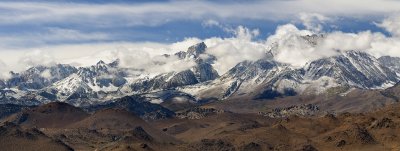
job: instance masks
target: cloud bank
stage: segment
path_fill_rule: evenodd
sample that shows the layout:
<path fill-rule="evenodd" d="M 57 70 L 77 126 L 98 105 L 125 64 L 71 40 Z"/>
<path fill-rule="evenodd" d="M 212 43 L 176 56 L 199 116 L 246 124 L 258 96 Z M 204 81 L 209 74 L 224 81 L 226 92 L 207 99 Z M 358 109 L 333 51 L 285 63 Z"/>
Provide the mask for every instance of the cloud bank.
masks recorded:
<path fill-rule="evenodd" d="M 252 41 L 254 37 L 258 36 L 259 32 L 257 29 L 250 29 L 240 26 L 234 29 L 230 29 L 226 32 L 231 32 L 234 36 L 230 38 L 223 38 L 215 37 L 206 39 L 192 38 L 188 38 L 183 41 L 170 44 L 156 43 L 119 43 L 97 44 L 86 44 L 72 45 L 27 49 L 23 49 L 16 51 L 0 51 L 0 60 L 5 60 L 8 64 L 2 64 L 2 71 L 5 75 L 10 70 L 18 72 L 37 65 L 45 65 L 49 66 L 58 63 L 71 64 L 77 66 L 88 66 L 96 64 L 100 60 L 111 62 L 117 59 L 120 59 L 120 66 L 124 68 L 143 69 L 146 74 L 156 74 L 174 71 L 181 71 L 189 68 L 195 65 L 194 60 L 180 60 L 175 56 L 167 57 L 161 56 L 164 54 L 173 54 L 179 51 L 186 51 L 190 46 L 204 41 L 208 47 L 206 52 L 218 58 L 214 65 L 217 71 L 222 74 L 231 68 L 239 62 L 246 60 L 254 60 L 262 58 L 265 54 L 266 50 L 266 45 L 260 42 Z"/>
<path fill-rule="evenodd" d="M 48 24 L 67 23 L 84 27 L 89 26 L 108 29 L 117 26 L 154 26 L 175 20 L 202 20 L 205 27 L 217 27 L 233 36 L 231 37 L 217 37 L 203 38 L 193 37 L 173 43 L 145 42 L 129 42 L 125 41 L 111 42 L 107 40 L 115 39 L 114 35 L 97 31 L 82 30 L 56 27 L 48 27 L 40 34 L 27 34 L 20 36 L 13 35 L 0 37 L 0 66 L 1 77 L 7 77 L 8 71 L 12 70 L 17 72 L 36 65 L 51 65 L 57 63 L 66 63 L 78 66 L 86 66 L 95 64 L 99 60 L 110 62 L 116 59 L 121 59 L 121 67 L 143 69 L 150 74 L 188 69 L 195 63 L 189 59 L 184 62 L 175 57 L 165 58 L 160 55 L 184 51 L 190 46 L 203 41 L 207 44 L 208 48 L 206 52 L 217 57 L 214 66 L 221 75 L 238 63 L 245 60 L 255 60 L 264 58 L 266 52 L 272 49 L 277 61 L 300 67 L 313 60 L 338 54 L 342 51 L 354 50 L 365 51 L 377 57 L 387 55 L 400 57 L 400 15 L 392 12 L 399 11 L 400 3 L 393 1 L 363 0 L 347 1 L 342 0 L 334 1 L 301 0 L 291 1 L 276 1 L 256 1 L 252 3 L 231 3 L 227 4 L 204 1 L 193 1 L 187 2 L 175 1 L 160 3 L 119 4 L 91 4 L 69 3 L 62 5 L 55 3 L 37 3 L 15 2 L 0 2 L 1 11 L 7 10 L 8 14 L 0 14 L 0 26 L 27 24 Z M 338 16 L 351 16 L 364 19 L 368 16 L 377 17 L 387 16 L 384 20 L 373 21 L 377 27 L 387 31 L 389 35 L 380 32 L 364 31 L 351 33 L 340 31 L 325 31 L 324 27 L 335 21 Z M 241 26 L 234 28 L 228 25 L 229 20 L 237 21 L 243 19 L 277 20 L 288 22 L 288 24 L 282 24 L 265 39 L 256 39 L 263 33 L 257 28 L 248 28 Z M 314 46 L 307 42 L 301 37 L 314 34 L 325 35 Z M 42 45 L 32 47 L 28 45 L 23 47 L 14 48 L 9 46 L 22 44 L 29 40 Z M 305 27 L 298 27 L 298 22 Z M 63 44 L 67 41 L 72 43 Z"/>
<path fill-rule="evenodd" d="M 337 55 L 341 52 L 352 50 L 363 51 L 373 55 L 376 57 L 389 56 L 400 57 L 400 36 L 399 32 L 400 26 L 399 22 L 400 18 L 399 14 L 393 14 L 376 25 L 383 28 L 390 33 L 390 37 L 380 32 L 363 31 L 355 33 L 348 33 L 340 31 L 335 31 L 327 33 L 325 32 L 319 32 L 320 26 L 319 25 L 307 27 L 307 29 L 302 30 L 291 24 L 282 25 L 278 27 L 274 35 L 267 38 L 267 45 L 278 47 L 274 50 L 275 58 L 277 61 L 290 64 L 297 67 L 300 67 L 311 61 L 322 58 Z M 302 36 L 313 35 L 311 34 L 323 35 L 323 38 L 320 38 L 315 45 L 306 42 Z M 305 25 L 309 22 L 306 19 Z"/>

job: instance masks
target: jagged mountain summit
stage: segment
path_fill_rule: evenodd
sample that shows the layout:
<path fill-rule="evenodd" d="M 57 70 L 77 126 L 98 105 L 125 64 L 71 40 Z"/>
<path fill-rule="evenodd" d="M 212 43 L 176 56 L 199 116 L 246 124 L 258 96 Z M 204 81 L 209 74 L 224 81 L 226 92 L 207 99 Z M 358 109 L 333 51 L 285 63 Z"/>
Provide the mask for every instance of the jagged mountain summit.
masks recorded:
<path fill-rule="evenodd" d="M 57 81 L 61 80 L 78 71 L 75 67 L 69 65 L 61 64 L 56 64 L 58 65 L 48 66 L 40 66 L 32 67 L 27 70 L 20 73 L 18 73 L 10 72 L 11 76 L 11 78 L 7 80 L 4 84 L 6 87 L 10 87 L 11 88 L 15 87 L 21 90 L 30 89 L 40 89 L 48 86 Z"/>
<path fill-rule="evenodd" d="M 63 101 L 78 106 L 88 106 L 105 103 L 125 96 L 136 95 L 150 98 L 146 100 L 155 103 L 164 103 L 169 104 L 179 102 L 188 102 L 193 103 L 240 97 L 251 99 L 272 99 L 278 97 L 290 96 L 304 94 L 319 94 L 327 92 L 343 93 L 353 88 L 364 89 L 375 89 L 386 88 L 398 82 L 399 78 L 398 74 L 400 66 L 400 59 L 395 57 L 382 57 L 378 59 L 364 52 L 356 51 L 345 51 L 335 56 L 314 60 L 301 67 L 294 67 L 289 64 L 279 62 L 274 59 L 274 54 L 279 44 L 275 44 L 264 58 L 254 61 L 242 61 L 225 73 L 219 73 L 215 70 L 213 65 L 218 58 L 208 53 L 206 44 L 202 42 L 192 46 L 186 51 L 182 51 L 172 54 L 161 55 L 160 57 L 175 57 L 181 60 L 188 60 L 196 63 L 186 70 L 161 73 L 155 75 L 141 74 L 141 69 L 133 69 L 120 67 L 120 59 L 110 63 L 101 61 L 91 66 L 78 68 L 68 65 L 41 66 L 33 67 L 20 73 L 13 73 L 10 79 L 0 81 L 0 103 L 6 103 L 30 105 L 36 105 L 56 101 Z M 308 46 L 313 47 L 325 36 L 319 35 L 298 37 Z M 133 75 L 131 71 L 136 71 Z"/>
<path fill-rule="evenodd" d="M 324 76 L 333 78 L 341 83 L 346 84 L 360 88 L 371 88 L 383 86 L 389 83 L 393 84 L 397 82 L 398 78 L 395 72 L 391 70 L 387 67 L 382 64 L 374 57 L 366 53 L 354 51 L 347 51 L 341 55 L 328 58 L 324 59 L 320 59 L 312 62 L 305 67 L 306 75 L 307 79 L 315 80 L 320 78 Z"/>
<path fill-rule="evenodd" d="M 188 85 L 192 85 L 211 80 L 213 80 L 219 77 L 218 73 L 211 64 L 213 60 L 205 60 L 199 57 L 202 54 L 204 54 L 207 47 L 204 43 L 200 43 L 193 46 L 189 47 L 186 52 L 182 51 L 174 54 L 181 59 L 193 59 L 196 63 L 192 68 L 178 72 L 171 72 L 158 75 L 152 78 L 145 77 L 140 79 L 133 83 L 129 85 L 131 91 L 138 92 L 147 92 L 157 90 L 163 90 L 168 89 L 175 88 Z M 208 58 L 216 58 L 211 56 Z"/>
<path fill-rule="evenodd" d="M 87 67 L 82 67 L 76 68 L 72 66 L 59 64 L 54 66 L 47 67 L 41 66 L 31 68 L 21 73 L 13 73 L 12 78 L 0 82 L 1 89 L 0 96 L 3 103 L 28 104 L 40 104 L 58 100 L 70 103 L 79 106 L 84 106 L 91 105 L 133 94 L 140 94 L 178 88 L 177 87 L 196 84 L 215 79 L 219 77 L 218 73 L 211 64 L 215 57 L 205 53 L 207 46 L 202 42 L 191 47 L 187 50 L 172 54 L 182 60 L 191 60 L 195 62 L 194 66 L 184 71 L 163 73 L 157 75 L 137 74 L 132 74 L 132 70 L 140 72 L 140 69 L 130 69 L 119 67 L 119 60 L 110 63 L 106 63 L 100 60 L 97 64 Z M 200 55 L 207 55 L 207 59 L 200 58 Z M 170 55 L 163 55 L 163 57 L 170 57 Z"/>
<path fill-rule="evenodd" d="M 182 89 L 182 91 L 201 97 L 209 97 L 210 95 L 217 98 L 238 97 L 242 97 L 247 96 L 254 99 L 269 99 L 282 96 L 288 96 L 300 94 L 316 94 L 323 93 L 328 90 L 337 89 L 345 89 L 340 92 L 353 88 L 368 89 L 373 89 L 386 88 L 396 83 L 400 78 L 394 71 L 380 63 L 376 58 L 364 52 L 352 51 L 348 51 L 336 56 L 319 59 L 311 62 L 300 68 L 294 68 L 287 64 L 283 64 L 272 60 L 263 59 L 255 61 L 245 61 L 240 63 L 216 80 L 200 85 L 189 86 Z"/>

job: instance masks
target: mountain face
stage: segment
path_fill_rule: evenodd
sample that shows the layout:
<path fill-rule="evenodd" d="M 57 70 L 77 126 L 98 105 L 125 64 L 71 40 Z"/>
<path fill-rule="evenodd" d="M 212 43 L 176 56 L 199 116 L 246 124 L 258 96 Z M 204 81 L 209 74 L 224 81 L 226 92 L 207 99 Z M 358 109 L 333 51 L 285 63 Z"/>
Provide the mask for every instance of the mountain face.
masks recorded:
<path fill-rule="evenodd" d="M 205 52 L 207 47 L 205 43 L 204 42 L 200 42 L 202 43 L 199 43 L 190 47 L 189 47 L 187 51 L 181 51 L 174 54 L 175 55 L 182 59 L 193 58 L 195 59 L 200 57 L 200 55 L 205 54 Z"/>
<path fill-rule="evenodd" d="M 264 91 L 275 91 L 277 87 L 273 85 L 283 77 L 286 73 L 292 70 L 287 66 L 271 60 L 259 60 L 251 63 L 247 61 L 240 63 L 232 69 L 228 71 L 228 74 L 222 76 L 226 79 L 230 79 L 227 81 L 234 81 L 227 90 L 224 94 L 225 97 L 229 96 L 235 93 L 240 94 L 245 94 L 254 93 L 254 90 L 260 89 L 260 85 Z M 293 77 L 287 77 L 288 80 L 293 80 L 297 79 L 296 74 L 292 74 Z M 271 85 L 265 86 L 263 85 L 267 83 L 271 83 Z M 252 87 L 257 88 L 252 90 Z"/>
<path fill-rule="evenodd" d="M 131 91 L 136 92 L 147 92 L 157 90 L 173 89 L 179 87 L 190 85 L 192 85 L 211 80 L 213 80 L 219 77 L 218 73 L 211 64 L 215 58 L 215 57 L 205 54 L 206 49 L 207 47 L 204 43 L 200 43 L 193 46 L 189 47 L 187 51 L 183 51 L 173 54 L 181 59 L 193 59 L 196 63 L 196 65 L 189 69 L 178 72 L 171 72 L 163 74 L 158 75 L 152 78 L 148 78 L 148 77 L 140 79 L 130 85 Z M 204 55 L 209 59 L 203 59 L 199 56 Z"/>
<path fill-rule="evenodd" d="M 203 99 L 219 98 L 220 99 L 241 96 L 249 96 L 258 98 L 265 97 L 274 97 L 284 95 L 294 95 L 297 93 L 291 89 L 295 89 L 294 84 L 300 83 L 302 80 L 301 71 L 292 69 L 290 66 L 268 59 L 261 59 L 256 61 L 244 61 L 238 64 L 223 75 L 217 79 L 210 82 L 202 83 L 198 85 L 183 87 L 182 91 L 192 94 Z"/>
<path fill-rule="evenodd" d="M 4 80 L 0 80 L 0 89 L 3 89 L 7 87 L 7 86 Z"/>
<path fill-rule="evenodd" d="M 60 101 L 72 104 L 76 106 L 89 106 L 108 103 L 125 96 L 137 95 L 147 98 L 146 100 L 155 103 L 167 104 L 173 108 L 179 108 L 192 105 L 186 104 L 176 105 L 177 102 L 194 103 L 240 97 L 250 99 L 272 99 L 278 97 L 290 96 L 302 94 L 318 94 L 340 88 L 347 90 L 351 88 L 370 89 L 386 88 L 398 82 L 399 78 L 398 74 L 400 67 L 400 59 L 395 57 L 382 57 L 378 59 L 366 53 L 357 51 L 347 51 L 335 56 L 320 59 L 309 62 L 303 67 L 294 67 L 288 64 L 281 63 L 274 60 L 275 51 L 279 47 L 278 43 L 273 44 L 266 57 L 255 61 L 244 61 L 239 63 L 227 72 L 221 75 L 214 69 L 213 65 L 217 58 L 207 53 L 207 46 L 203 42 L 190 47 L 185 51 L 181 51 L 174 54 L 165 54 L 160 57 L 175 57 L 184 61 L 194 61 L 194 65 L 186 70 L 163 73 L 156 75 L 146 75 L 137 69 L 123 68 L 119 67 L 119 60 L 109 63 L 101 61 L 92 66 L 75 68 L 69 65 L 39 66 L 30 68 L 20 73 L 11 72 L 12 75 L 10 79 L 0 81 L 0 99 L 2 103 L 6 103 L 30 105 L 37 105 L 54 101 Z M 305 43 L 307 47 L 314 47 L 324 36 L 322 35 L 293 37 Z M 138 73 L 133 75 L 131 71 Z"/>
<path fill-rule="evenodd" d="M 53 85 L 45 89 L 41 94 L 46 94 L 46 96 L 42 95 L 48 99 L 54 99 L 61 100 L 72 103 L 78 105 L 82 104 L 81 100 L 104 99 L 108 96 L 107 93 L 117 91 L 119 87 L 123 86 L 127 82 L 125 78 L 128 74 L 122 69 L 118 68 L 118 59 L 117 61 L 107 64 L 102 61 L 100 61 L 95 65 L 88 67 L 82 67 L 78 69 L 78 71 L 63 79 L 54 83 Z"/>
<path fill-rule="evenodd" d="M 400 73 L 400 59 L 399 57 L 383 56 L 379 58 L 378 57 L 378 61 L 383 65 L 389 68 L 397 73 Z"/>
<path fill-rule="evenodd" d="M 385 84 L 389 83 L 393 84 L 397 82 L 398 78 L 395 72 L 391 70 L 387 67 L 381 64 L 377 59 L 370 55 L 366 53 L 353 51 L 348 51 L 341 55 L 328 58 L 324 59 L 320 59 L 312 62 L 305 67 L 305 75 L 308 79 L 315 80 L 320 78 L 324 76 L 333 78 L 342 84 L 346 84 L 360 88 L 370 88 L 379 87 Z"/>
<path fill-rule="evenodd" d="M 202 86 L 190 86 L 183 89 L 184 92 L 192 93 L 194 96 L 223 98 L 232 97 L 242 97 L 246 96 L 255 99 L 271 99 L 277 97 L 288 96 L 300 94 L 324 93 L 327 90 L 338 87 L 368 89 L 385 88 L 398 82 L 399 78 L 394 71 L 380 63 L 375 57 L 363 52 L 351 51 L 347 51 L 340 55 L 316 60 L 309 63 L 302 68 L 293 68 L 289 65 L 283 64 L 270 59 L 261 59 L 257 61 L 245 61 L 240 63 L 219 78 L 212 82 L 206 83 Z M 210 91 L 216 91 L 211 94 Z M 191 92 L 196 91 L 196 93 Z"/>
<path fill-rule="evenodd" d="M 4 83 L 8 87 L 13 88 L 15 87 L 21 90 L 30 89 L 40 89 L 50 85 L 55 82 L 65 78 L 72 74 L 77 72 L 77 69 L 75 67 L 68 65 L 58 64 L 56 65 L 47 67 L 45 66 L 38 66 L 30 68 L 24 72 L 18 73 L 11 72 L 11 78 Z"/>
<path fill-rule="evenodd" d="M 123 85 L 127 82 L 125 78 L 128 74 L 125 70 L 118 68 L 119 60 L 114 61 L 108 64 L 102 61 L 99 61 L 96 65 L 88 67 L 89 68 L 80 68 L 78 72 L 77 73 L 82 79 L 86 84 L 87 82 L 89 86 L 101 90 L 107 87 L 119 87 Z"/>
<path fill-rule="evenodd" d="M 154 104 L 149 102 L 146 98 L 137 96 L 127 96 L 125 97 L 119 98 L 111 101 L 108 103 L 97 105 L 87 107 L 86 110 L 90 112 L 110 108 L 114 108 L 123 109 L 141 117 L 143 119 L 147 120 L 151 120 L 162 119 L 171 118 L 175 116 L 175 113 L 165 108 L 158 104 Z"/>

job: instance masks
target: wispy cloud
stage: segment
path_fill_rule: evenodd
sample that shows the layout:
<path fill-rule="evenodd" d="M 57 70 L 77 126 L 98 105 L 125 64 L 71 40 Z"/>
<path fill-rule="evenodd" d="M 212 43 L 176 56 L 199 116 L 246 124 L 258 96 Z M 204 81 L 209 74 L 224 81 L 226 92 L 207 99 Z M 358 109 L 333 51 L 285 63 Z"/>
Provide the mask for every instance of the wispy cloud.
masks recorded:
<path fill-rule="evenodd" d="M 155 25 L 178 19 L 207 19 L 211 18 L 220 19 L 262 19 L 279 20 L 291 18 L 295 15 L 304 12 L 317 13 L 325 15 L 353 16 L 366 17 L 370 15 L 382 15 L 391 12 L 400 10 L 400 2 L 392 0 L 354 0 L 350 1 L 346 0 L 293 0 L 289 1 L 272 0 L 268 1 L 254 1 L 246 3 L 216 3 L 208 1 L 176 1 L 153 3 L 115 4 L 60 3 L 46 2 L 37 3 L 25 2 L 4 2 L 0 3 L 0 7 L 4 13 L 0 14 L 0 24 L 8 24 L 27 23 L 27 22 L 36 23 L 67 22 L 95 26 L 110 26 Z"/>
<path fill-rule="evenodd" d="M 71 43 L 78 43 L 91 42 L 111 40 L 114 38 L 110 34 L 106 33 L 98 32 L 88 32 L 80 31 L 72 29 L 60 28 L 50 27 L 52 28 L 46 28 L 42 31 L 35 31 L 19 34 L 4 34 L 0 35 L 0 51 L 5 49 L 16 48 L 30 48 L 39 46 L 56 44 Z"/>
<path fill-rule="evenodd" d="M 323 23 L 324 25 L 327 21 L 328 22 L 333 20 L 330 18 L 317 13 L 300 13 L 299 16 L 299 18 L 304 26 L 309 30 L 314 30 L 315 32 L 319 32 L 323 30 Z"/>
<path fill-rule="evenodd" d="M 384 19 L 381 23 L 377 23 L 377 27 L 378 26 L 383 28 L 394 36 L 400 36 L 400 15 L 398 12 L 397 14 L 389 16 L 388 18 Z"/>

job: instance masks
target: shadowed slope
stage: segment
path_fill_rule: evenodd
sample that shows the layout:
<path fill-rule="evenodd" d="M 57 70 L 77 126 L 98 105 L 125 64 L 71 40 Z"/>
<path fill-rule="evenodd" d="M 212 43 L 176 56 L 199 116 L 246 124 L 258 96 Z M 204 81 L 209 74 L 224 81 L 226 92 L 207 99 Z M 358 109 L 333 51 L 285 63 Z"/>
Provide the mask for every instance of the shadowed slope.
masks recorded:
<path fill-rule="evenodd" d="M 19 113 L 13 115 L 4 120 L 11 122 L 17 123 L 24 127 L 50 128 L 61 128 L 73 123 L 78 122 L 89 115 L 81 109 L 73 106 L 66 103 L 58 102 L 53 102 L 48 104 L 47 104 L 34 108 L 25 110 Z"/>
<path fill-rule="evenodd" d="M 45 150 L 52 151 L 72 151 L 73 149 L 62 142 L 60 141 L 54 140 L 48 137 L 40 131 L 37 129 L 29 129 L 25 130 L 18 126 L 12 123 L 5 123 L 4 125 L 0 127 L 0 146 L 1 150 L 18 151 L 41 151 Z"/>

